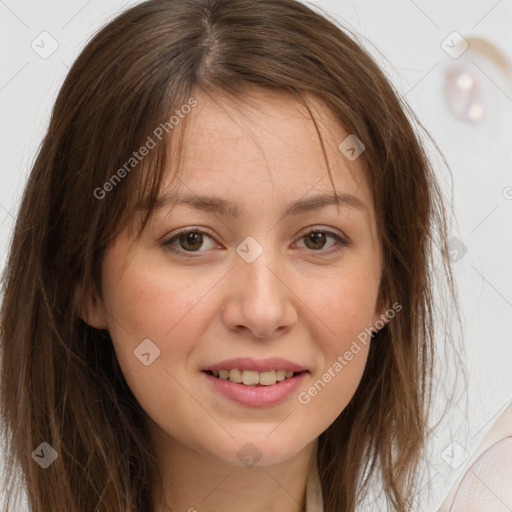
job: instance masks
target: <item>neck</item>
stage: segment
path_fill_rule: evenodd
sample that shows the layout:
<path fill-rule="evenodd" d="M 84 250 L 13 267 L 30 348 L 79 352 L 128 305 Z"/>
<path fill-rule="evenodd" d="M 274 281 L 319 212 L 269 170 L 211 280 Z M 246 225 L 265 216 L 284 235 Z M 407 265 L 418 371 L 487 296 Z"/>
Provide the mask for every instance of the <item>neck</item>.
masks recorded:
<path fill-rule="evenodd" d="M 165 435 L 165 443 L 156 443 L 158 457 L 163 469 L 163 489 L 155 489 L 153 494 L 154 512 L 171 512 L 186 511 L 190 512 L 243 510 L 245 512 L 303 512 L 305 508 L 306 485 L 310 460 L 314 453 L 315 441 L 311 442 L 289 459 L 274 465 L 248 467 L 231 465 L 209 454 L 203 454 Z"/>

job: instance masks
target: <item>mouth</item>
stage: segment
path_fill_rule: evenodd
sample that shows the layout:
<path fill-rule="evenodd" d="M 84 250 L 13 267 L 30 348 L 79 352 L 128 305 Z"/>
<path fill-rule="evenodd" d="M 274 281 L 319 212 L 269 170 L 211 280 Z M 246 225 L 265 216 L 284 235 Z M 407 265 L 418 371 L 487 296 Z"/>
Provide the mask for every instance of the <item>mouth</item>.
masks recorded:
<path fill-rule="evenodd" d="M 249 357 L 244 357 L 226 360 L 200 368 L 209 389 L 213 391 L 216 396 L 221 395 L 236 403 L 250 407 L 266 407 L 275 406 L 283 402 L 293 395 L 311 373 L 306 367 L 283 358 L 277 357 L 271 357 L 264 359 L 260 359 Z"/>
<path fill-rule="evenodd" d="M 255 408 L 276 406 L 291 397 L 303 383 L 306 377 L 310 373 L 308 370 L 296 371 L 289 370 L 285 371 L 283 380 L 276 380 L 283 377 L 283 370 L 268 370 L 260 372 L 254 370 L 227 369 L 223 370 L 202 370 L 207 386 L 217 396 L 223 396 L 232 402 L 248 407 Z"/>
<path fill-rule="evenodd" d="M 308 373 L 308 370 L 296 371 L 281 369 L 262 371 L 251 370 L 235 368 L 230 369 L 210 370 L 203 370 L 203 372 L 211 376 L 220 380 L 229 381 L 233 383 L 254 387 L 261 387 L 272 386 L 278 383 L 292 379 L 298 375 Z"/>

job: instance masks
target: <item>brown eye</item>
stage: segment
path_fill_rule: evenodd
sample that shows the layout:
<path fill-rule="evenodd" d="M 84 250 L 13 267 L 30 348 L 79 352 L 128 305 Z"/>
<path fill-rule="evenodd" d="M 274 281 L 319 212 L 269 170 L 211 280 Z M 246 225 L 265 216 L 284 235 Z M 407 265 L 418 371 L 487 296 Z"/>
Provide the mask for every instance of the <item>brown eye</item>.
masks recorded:
<path fill-rule="evenodd" d="M 327 237 L 324 232 L 311 232 L 304 237 L 307 248 L 315 250 L 322 249 L 326 242 Z"/>
<path fill-rule="evenodd" d="M 185 256 L 195 253 L 199 255 L 214 247 L 215 247 L 215 242 L 212 236 L 201 230 L 196 228 L 197 229 L 192 229 L 184 230 L 168 238 L 167 240 L 162 242 L 162 246 L 166 247 L 172 250 L 176 253 Z"/>
<path fill-rule="evenodd" d="M 203 237 L 202 233 L 196 232 L 190 232 L 180 235 L 178 239 L 180 244 L 183 249 L 192 251 L 196 251 L 200 248 L 203 243 Z"/>
<path fill-rule="evenodd" d="M 329 231 L 323 230 L 317 229 L 310 231 L 301 237 L 300 241 L 304 240 L 305 248 L 311 251 L 320 253 L 320 254 L 327 254 L 341 249 L 349 245 L 348 241 L 336 233 Z M 335 241 L 331 245 L 326 247 L 329 238 Z"/>

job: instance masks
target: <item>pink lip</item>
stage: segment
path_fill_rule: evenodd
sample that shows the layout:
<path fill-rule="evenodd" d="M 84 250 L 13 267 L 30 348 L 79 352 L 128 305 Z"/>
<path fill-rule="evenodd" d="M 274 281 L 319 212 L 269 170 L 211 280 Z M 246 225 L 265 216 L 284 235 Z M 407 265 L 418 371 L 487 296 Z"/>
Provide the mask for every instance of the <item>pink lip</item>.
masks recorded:
<path fill-rule="evenodd" d="M 285 380 L 277 382 L 273 385 L 267 386 L 251 386 L 232 382 L 229 380 L 223 380 L 203 371 L 202 373 L 215 390 L 237 403 L 248 406 L 255 407 L 262 407 L 275 405 L 291 395 L 300 385 L 305 377 L 309 372 L 305 371 Z M 219 369 L 227 369 L 224 366 Z M 237 368 L 236 365 L 230 368 Z M 284 368 L 278 365 L 278 368 Z M 250 369 L 245 366 L 244 369 Z"/>
<path fill-rule="evenodd" d="M 282 369 L 295 372 L 301 372 L 307 370 L 305 367 L 281 358 L 270 358 L 262 360 L 258 360 L 250 358 L 238 358 L 227 360 L 202 368 L 202 371 L 210 370 L 213 371 L 236 369 L 260 371 L 259 372 Z"/>

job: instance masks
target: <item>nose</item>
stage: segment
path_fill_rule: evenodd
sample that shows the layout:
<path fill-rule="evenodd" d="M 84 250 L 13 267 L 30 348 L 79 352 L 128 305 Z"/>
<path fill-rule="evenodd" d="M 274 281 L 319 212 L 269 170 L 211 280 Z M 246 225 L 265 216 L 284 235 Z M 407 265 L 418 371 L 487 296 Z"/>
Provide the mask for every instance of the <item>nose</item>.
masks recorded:
<path fill-rule="evenodd" d="M 293 284 L 287 281 L 287 275 L 280 257 L 277 252 L 265 247 L 260 256 L 250 263 L 237 255 L 226 288 L 222 318 L 227 328 L 241 333 L 246 332 L 256 338 L 270 338 L 289 331 L 297 321 L 297 297 L 293 290 Z"/>

